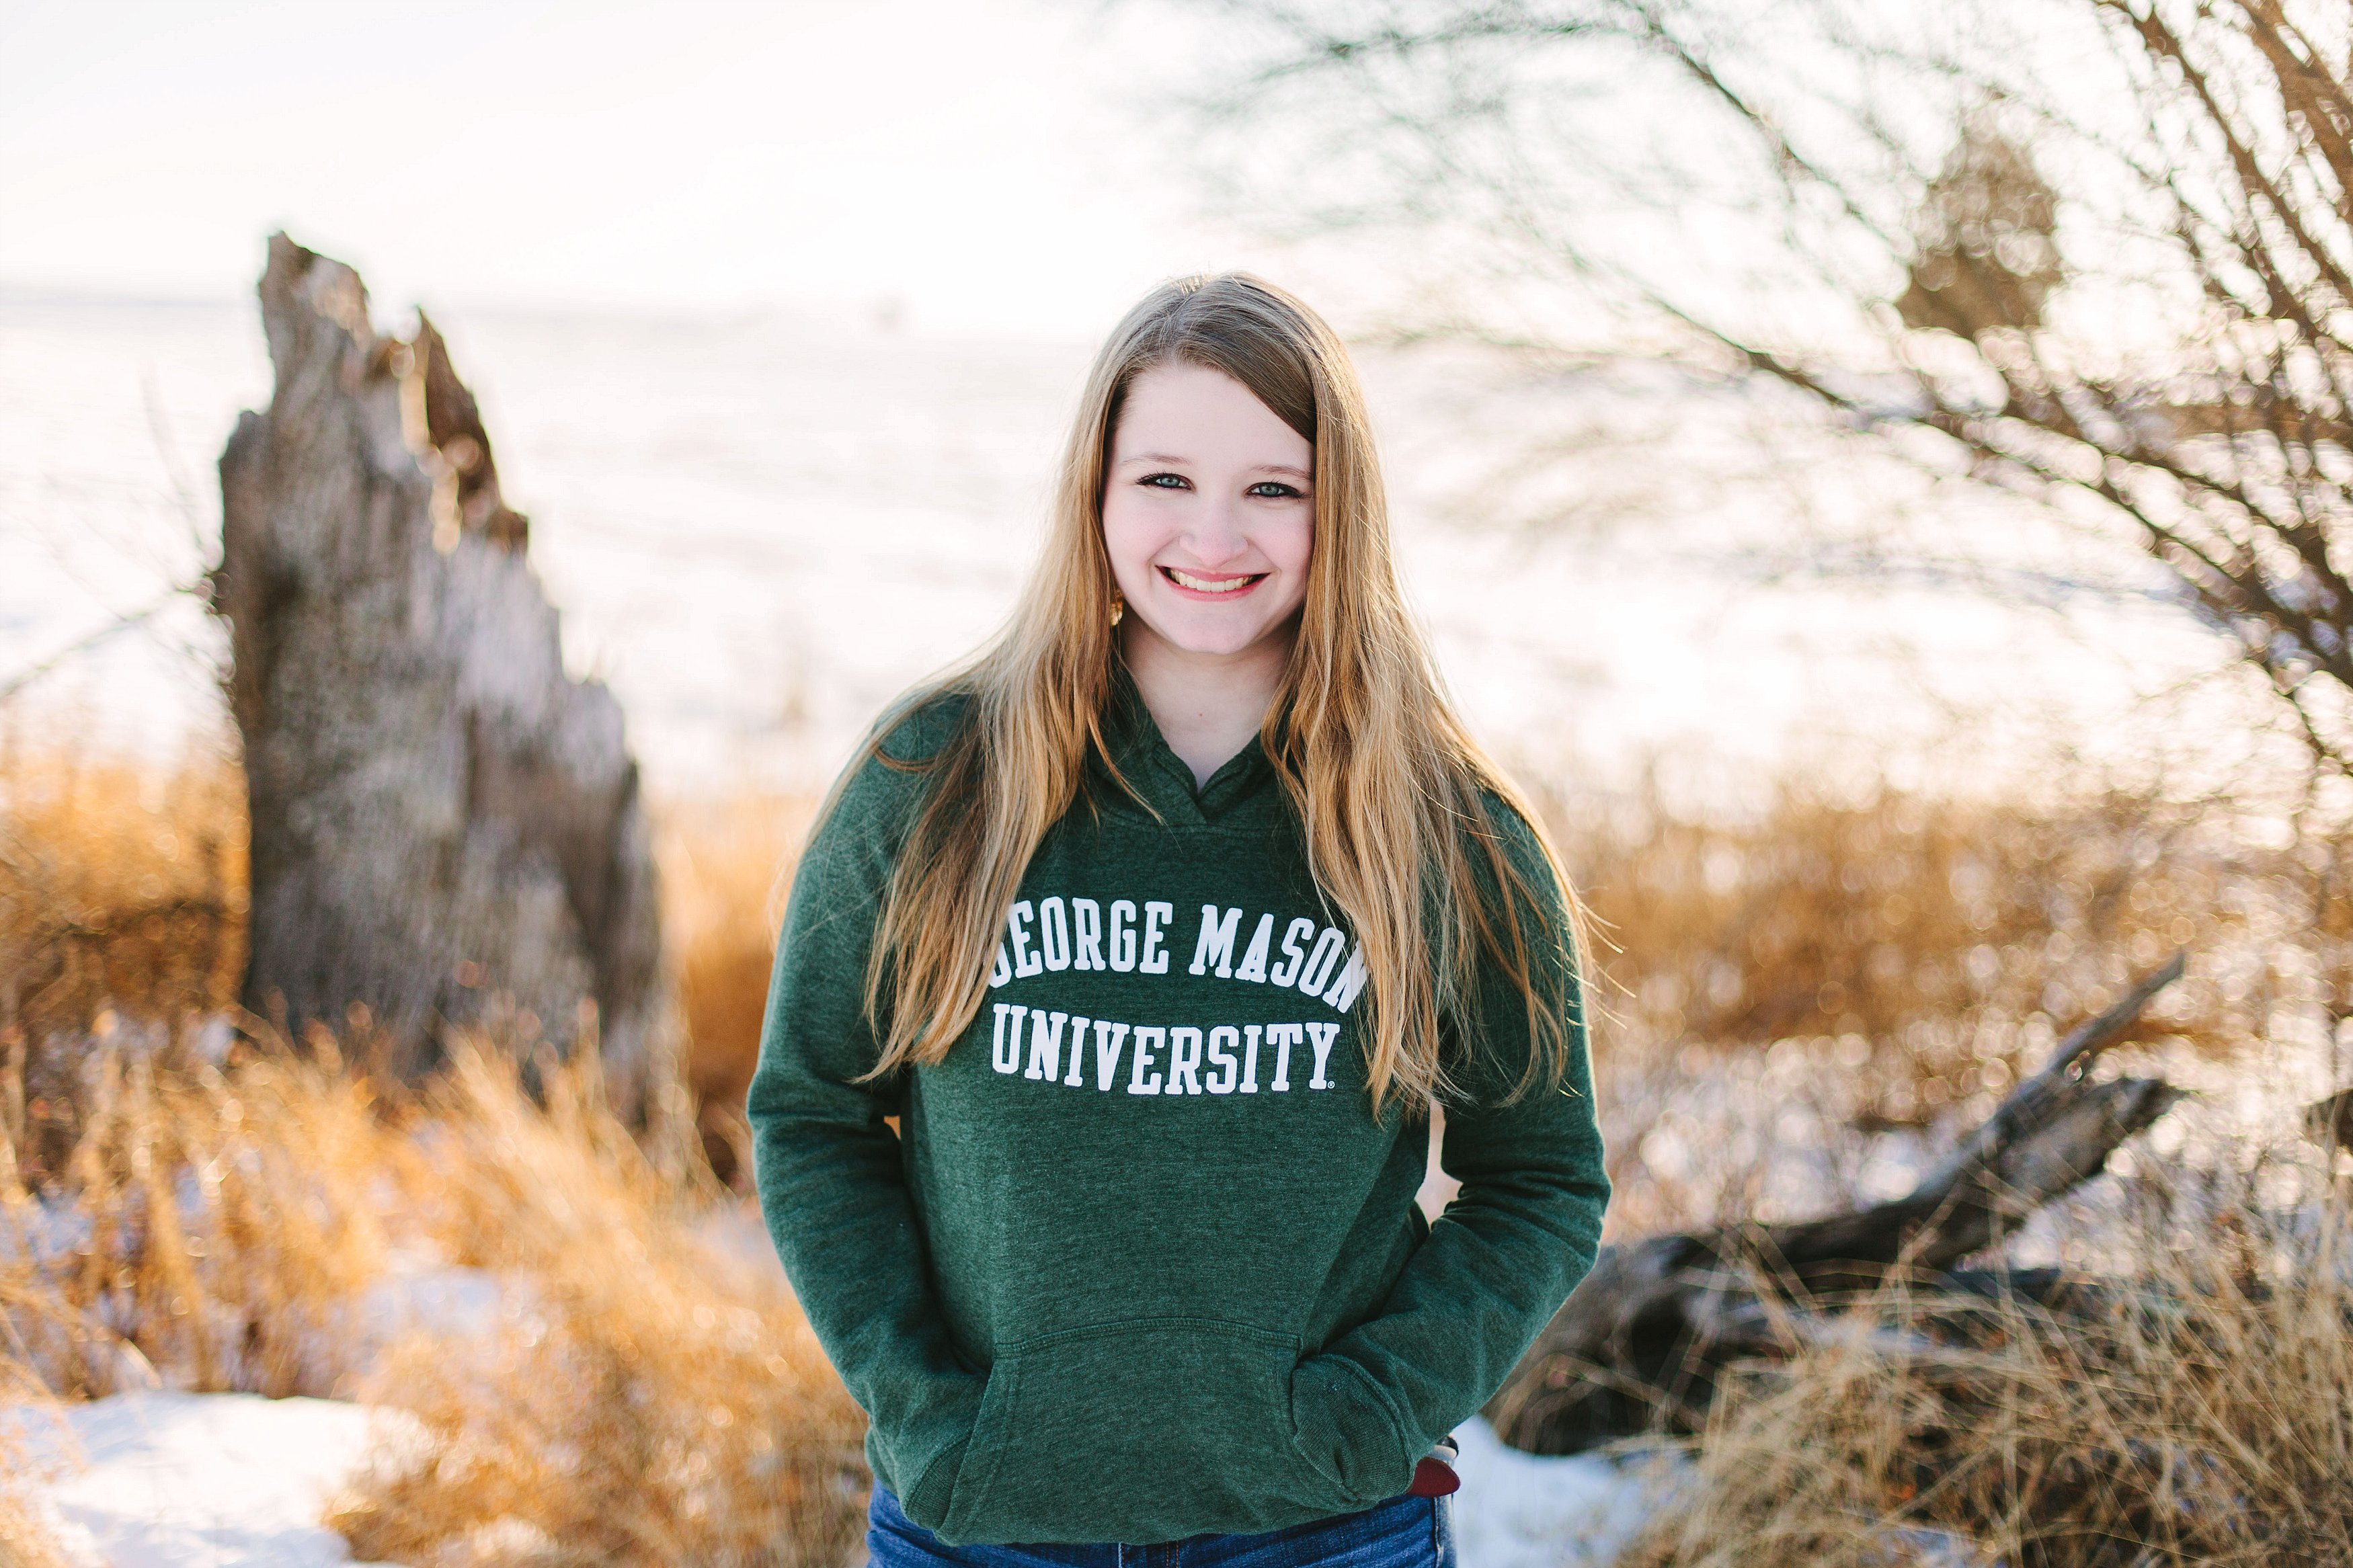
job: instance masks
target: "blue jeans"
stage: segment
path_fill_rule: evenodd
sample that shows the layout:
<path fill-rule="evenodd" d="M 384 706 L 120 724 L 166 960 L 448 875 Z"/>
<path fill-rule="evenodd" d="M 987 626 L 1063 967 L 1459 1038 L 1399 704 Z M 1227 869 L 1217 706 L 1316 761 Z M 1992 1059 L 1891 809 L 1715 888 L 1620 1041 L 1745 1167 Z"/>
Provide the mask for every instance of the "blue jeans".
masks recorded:
<path fill-rule="evenodd" d="M 872 1490 L 868 1537 L 871 1568 L 1306 1568 L 1331 1564 L 1342 1568 L 1456 1568 L 1451 1496 L 1430 1499 L 1404 1494 L 1364 1511 L 1263 1533 L 1196 1536 L 1175 1543 L 1136 1546 L 1113 1543 L 948 1546 L 904 1516 L 895 1497 L 878 1482 Z"/>

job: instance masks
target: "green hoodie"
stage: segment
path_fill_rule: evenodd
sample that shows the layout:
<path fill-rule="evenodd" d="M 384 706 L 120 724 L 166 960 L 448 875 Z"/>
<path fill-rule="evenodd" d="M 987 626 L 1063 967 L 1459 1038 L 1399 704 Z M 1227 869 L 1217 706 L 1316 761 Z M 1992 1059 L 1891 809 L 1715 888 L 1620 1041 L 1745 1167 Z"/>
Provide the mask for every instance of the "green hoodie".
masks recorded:
<path fill-rule="evenodd" d="M 785 921 L 750 1106 L 759 1193 L 776 1248 L 823 1346 L 871 1421 L 867 1458 L 911 1518 L 950 1542 L 1168 1542 L 1196 1534 L 1262 1531 L 1363 1509 L 1408 1489 L 1418 1458 L 1489 1398 L 1592 1261 L 1608 1193 L 1578 1016 L 1567 1083 L 1508 1097 L 1528 1060 L 1525 1003 L 1499 973 L 1482 976 L 1475 1041 L 1447 1019 L 1443 1049 L 1465 1099 L 1448 1105 L 1442 1162 L 1462 1190 L 1434 1225 L 1416 1208 L 1428 1133 L 1398 1110 L 1373 1117 L 1358 1028 L 1365 974 L 1345 929 L 1314 888 L 1295 811 L 1255 740 L 1197 791 L 1123 673 L 1105 719 L 1106 747 L 1141 802 L 1093 762 L 1082 798 L 1047 835 L 1025 873 L 982 1009 L 943 1062 L 863 1084 L 879 1047 L 861 1000 L 878 902 L 922 799 L 927 774 L 870 761 L 849 780 L 801 861 Z M 902 721 L 885 742 L 893 758 L 929 757 L 963 718 L 965 700 L 939 699 Z M 1513 862 L 1562 919 L 1556 888 L 1525 823 L 1493 802 Z M 1578 1015 L 1575 976 L 1555 973 L 1556 993 Z"/>

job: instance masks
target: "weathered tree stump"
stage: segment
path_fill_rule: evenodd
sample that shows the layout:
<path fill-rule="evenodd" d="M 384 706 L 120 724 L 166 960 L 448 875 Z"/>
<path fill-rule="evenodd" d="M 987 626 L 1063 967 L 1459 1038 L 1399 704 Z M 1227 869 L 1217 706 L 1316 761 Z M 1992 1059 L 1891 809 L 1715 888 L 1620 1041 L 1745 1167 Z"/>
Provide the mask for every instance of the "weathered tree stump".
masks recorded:
<path fill-rule="evenodd" d="M 2176 1104 L 2181 1091 L 2156 1079 L 2086 1078 L 2089 1063 L 2124 1036 L 2151 998 L 2184 971 L 2179 955 L 2108 1011 L 2074 1029 L 2039 1073 L 2022 1083 L 1906 1198 L 1792 1224 L 1734 1226 L 1714 1233 L 1666 1235 L 1602 1250 L 1595 1265 L 1484 1411 L 1504 1442 L 1535 1453 L 1571 1453 L 1652 1430 L 1697 1431 L 1723 1369 L 1736 1361 L 1795 1353 L 1828 1312 L 1896 1276 L 1929 1293 L 1965 1297 L 2009 1294 L 2063 1307 L 2072 1293 L 2090 1300 L 2098 1287 L 2050 1269 L 2023 1273 L 1959 1270 L 1956 1266 L 2103 1169 L 2110 1152 Z"/>
<path fill-rule="evenodd" d="M 259 293 L 276 385 L 268 413 L 243 413 L 221 459 L 225 539 L 212 601 L 232 633 L 231 707 L 243 741 L 252 823 L 248 1006 L 299 1031 L 314 1020 L 339 1026 L 363 1005 L 396 1071 L 414 1076 L 438 1060 L 446 1029 L 499 1017 L 564 1049 L 598 1048 L 616 1102 L 635 1113 L 645 1091 L 659 1020 L 659 935 L 648 822 L 618 703 L 603 685 L 565 676 L 557 618 L 526 558 L 527 520 L 504 505 L 480 416 L 429 321 L 407 342 L 376 333 L 355 271 L 274 235 Z"/>

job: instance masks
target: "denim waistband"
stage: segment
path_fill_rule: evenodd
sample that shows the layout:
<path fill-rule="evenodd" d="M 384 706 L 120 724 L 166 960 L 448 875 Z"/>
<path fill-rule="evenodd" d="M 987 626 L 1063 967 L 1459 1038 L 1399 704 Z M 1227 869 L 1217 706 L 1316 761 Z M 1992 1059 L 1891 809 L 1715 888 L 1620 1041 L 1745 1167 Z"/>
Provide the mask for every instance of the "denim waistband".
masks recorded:
<path fill-rule="evenodd" d="M 905 1517 L 890 1489 L 877 1483 L 870 1507 L 870 1568 L 1455 1568 L 1451 1497 L 1401 1495 L 1368 1510 L 1259 1534 L 1204 1535 L 1166 1544 L 1056 1543 L 948 1546 Z"/>

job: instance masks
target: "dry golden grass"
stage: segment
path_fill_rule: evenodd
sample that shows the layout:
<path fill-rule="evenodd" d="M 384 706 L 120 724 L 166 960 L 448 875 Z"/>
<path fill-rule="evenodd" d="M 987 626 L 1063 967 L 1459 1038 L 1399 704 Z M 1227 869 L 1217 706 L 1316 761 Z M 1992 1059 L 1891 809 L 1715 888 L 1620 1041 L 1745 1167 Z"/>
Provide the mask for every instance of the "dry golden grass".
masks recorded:
<path fill-rule="evenodd" d="M 2184 1227 L 2146 1212 L 2103 1238 L 2140 1254 L 2112 1298 L 2080 1319 L 2013 1305 L 1986 1306 L 1963 1332 L 1925 1303 L 1894 1296 L 1861 1306 L 1847 1321 L 1854 1332 L 1731 1385 L 1695 1450 L 1696 1469 L 1620 1560 L 1623 1568 L 1875 1568 L 2004 1563 L 2015 1568 L 2134 1568 L 2168 1563 L 2221 1568 L 2353 1563 L 2353 1303 L 2342 1200 L 2265 1213 L 2243 1193 Z"/>
<path fill-rule="evenodd" d="M 657 810 L 657 849 L 662 872 L 665 936 L 677 956 L 679 1002 L 688 1037 L 685 1071 L 709 1158 L 723 1179 L 743 1180 L 744 1099 L 754 1067 L 786 882 L 813 818 L 818 801 L 808 796 L 744 794 L 716 801 L 667 803 Z"/>
<path fill-rule="evenodd" d="M 15 1349 L 0 1368 L 61 1397 L 90 1397 L 137 1385 L 365 1397 L 413 1416 L 332 1520 L 366 1557 L 414 1562 L 789 1564 L 839 1561 L 860 1526 L 862 1418 L 839 1385 L 773 1263 L 730 1253 L 723 1237 L 741 1207 L 698 1161 L 655 1159 L 606 1107 L 594 1064 L 537 1063 L 535 1097 L 511 1057 L 473 1040 L 459 1045 L 445 1073 L 413 1094 L 385 1092 L 329 1051 L 242 1047 L 225 1068 L 174 1068 L 145 1055 L 105 1058 L 80 1142 L 39 1203 L 19 1190 L 6 1206 L 0 1304 Z M 397 1258 L 481 1270 L 501 1302 L 494 1324 L 417 1321 L 389 1345 L 383 1312 L 404 1299 Z"/>
<path fill-rule="evenodd" d="M 1853 1118 L 1871 1126 L 1926 1126 L 1973 1095 L 2000 1089 L 2065 1019 L 2095 1009 L 2137 971 L 2187 945 L 2200 961 L 2152 1013 L 2148 1031 L 2218 1052 L 2255 1041 L 2295 986 L 2314 981 L 2353 997 L 2353 900 L 2332 893 L 2353 864 L 2353 844 L 2331 840 L 2283 851 L 2249 848 L 2198 813 L 2126 794 L 2046 808 L 1883 793 L 1847 800 L 1789 784 L 1745 819 L 1690 820 L 1668 808 L 1655 787 L 1623 798 L 1556 797 L 1548 814 L 1603 931 L 1601 1050 L 1651 1058 L 1671 1047 L 1742 1049 L 1806 1040 L 1863 1058 Z M 243 791 L 233 764 L 205 759 L 167 773 L 16 747 L 0 754 L 0 1053 L 26 1053 L 28 1105 L 5 1129 L 39 1172 L 71 1138 L 76 1088 L 63 1069 L 111 1026 L 177 1034 L 231 1004 L 244 942 Z M 727 1171 L 755 1050 L 780 910 L 779 891 L 815 809 L 811 797 L 752 794 L 662 804 L 657 814 L 666 931 L 687 1031 L 686 1071 L 713 1163 Z"/>
<path fill-rule="evenodd" d="M 377 1465 L 337 1504 L 336 1521 L 369 1556 L 419 1562 L 795 1563 L 839 1561 L 861 1526 L 863 1420 L 832 1374 L 756 1231 L 713 1173 L 691 1138 L 631 1132 L 607 1108 L 595 1062 L 531 1061 L 529 1079 L 498 1042 L 458 1041 L 446 1072 L 422 1087 L 372 1078 L 364 1017 L 343 1043 L 318 1030 L 296 1047 L 251 1018 L 232 1047 L 224 1026 L 241 958 L 243 797 L 233 770 L 186 768 L 172 778 L 19 756 L 0 785 L 0 1004 L 10 1009 L 0 1089 L 0 1371 L 25 1390 L 74 1400 L 140 1385 L 368 1397 L 406 1414 Z M 807 810 L 749 801 L 674 823 L 666 870 L 691 1031 L 722 1048 L 704 1074 L 720 1104 L 748 1078 L 773 932 L 766 901 Z M 494 1322 L 400 1321 L 410 1279 L 457 1268 L 495 1290 Z M 0 1496 L 0 1561 L 41 1562 L 38 1520 Z"/>
<path fill-rule="evenodd" d="M 42 1483 L 58 1471 L 57 1463 L 36 1458 L 31 1441 L 33 1423 L 53 1411 L 55 1404 L 19 1365 L 0 1361 L 0 1407 L 10 1409 L 15 1418 L 0 1424 L 0 1564 L 9 1568 L 70 1568 L 74 1562 L 56 1537 L 36 1490 Z"/>
<path fill-rule="evenodd" d="M 776 1270 L 764 1260 L 732 1258 L 691 1228 L 719 1195 L 707 1173 L 666 1175 L 603 1108 L 593 1069 L 549 1068 L 543 1108 L 522 1094 L 512 1063 L 492 1052 L 465 1051 L 426 1095 L 434 1229 L 447 1257 L 512 1279 L 517 1306 L 489 1339 L 467 1347 L 421 1336 L 399 1348 L 372 1385 L 376 1395 L 422 1421 L 424 1447 L 397 1444 L 329 1518 L 362 1558 L 450 1563 L 797 1564 L 841 1561 L 863 1525 L 862 1418 L 836 1380 Z"/>
<path fill-rule="evenodd" d="M 2119 795 L 2047 808 L 1882 792 L 1853 801 L 1785 784 L 1762 810 L 1743 820 L 1688 820 L 1664 808 L 1656 792 L 1632 799 L 1558 806 L 1555 823 L 1604 936 L 1603 999 L 1614 1016 L 1604 1043 L 1641 1050 L 1681 1044 L 1744 1047 L 1792 1038 L 1856 1041 L 1873 1070 L 1873 1101 L 1862 1114 L 1881 1125 L 1922 1125 L 1989 1075 L 1999 1087 L 2048 1043 L 2053 1024 L 2093 1012 L 2178 948 L 2209 960 L 2163 1000 L 2143 1029 L 2211 1051 L 2258 1039 L 2276 995 L 2275 976 L 2227 974 L 2212 962 L 2223 951 L 2299 931 L 2319 943 L 2326 880 L 2291 857 L 2236 843 L 2205 815 L 2144 797 Z M 2339 973 L 2353 977 L 2340 929 L 2331 956 Z M 2326 846 L 2343 862 L 2348 845 Z"/>
<path fill-rule="evenodd" d="M 284 1395 L 345 1393 L 366 1348 L 353 1332 L 353 1302 L 383 1274 L 395 1237 L 423 1187 L 425 1173 L 408 1133 L 377 1106 L 375 1086 L 326 1060 L 280 1051 L 243 1055 L 228 1070 L 178 1065 L 147 1053 L 108 1052 L 97 1059 L 80 1140 L 37 1204 L 20 1194 L 0 1220 L 14 1232 L 5 1244 L 26 1294 L 38 1294 L 47 1309 L 21 1331 L 34 1370 L 52 1391 L 75 1397 L 108 1394 L 156 1374 L 178 1388 Z"/>
<path fill-rule="evenodd" d="M 1843 797 L 1785 780 L 1746 816 L 1680 817 L 1655 787 L 1620 798 L 1556 798 L 1547 807 L 1566 858 L 1601 925 L 1595 1068 L 1616 1196 L 1609 1221 L 1612 1239 L 1746 1218 L 1790 1219 L 1904 1191 L 1903 1168 L 1957 1127 L 1979 1120 L 2072 1023 L 2098 1010 L 2179 946 L 2191 950 L 2190 973 L 2151 1005 L 2132 1036 L 2144 1054 L 2221 1061 L 2282 1044 L 2324 1053 L 2331 1015 L 2353 1010 L 2353 908 L 2339 890 L 2353 869 L 2353 836 L 2308 832 L 2295 842 L 2263 838 L 2224 813 L 2121 794 L 2053 804 L 1944 800 L 1885 790 Z"/>
<path fill-rule="evenodd" d="M 230 760 L 201 752 L 167 770 L 115 760 L 87 760 L 65 745 L 27 746 L 13 736 L 0 742 L 0 1063 L 22 1056 L 23 1102 L 0 1103 L 0 1127 L 35 1177 L 47 1173 L 79 1135 L 75 1115 L 90 1091 L 76 1070 L 117 1029 L 134 1029 L 147 1045 L 200 1027 L 233 1008 L 244 960 L 247 837 L 242 775 Z M 669 802 L 657 810 L 666 930 L 687 1037 L 684 1069 L 712 1164 L 733 1177 L 781 910 L 781 890 L 815 812 L 815 797 L 745 793 L 713 800 Z"/>
<path fill-rule="evenodd" d="M 0 1130 L 31 1177 L 52 1173 L 79 1134 L 77 1118 L 89 1089 L 79 1075 L 90 1044 L 126 1030 L 148 1039 L 185 1036 L 233 1002 L 244 962 L 246 864 L 245 802 L 241 773 L 216 756 L 195 755 L 170 770 L 82 757 L 67 745 L 29 750 L 14 736 L 0 741 L 0 1056 L 11 1089 L 0 1102 Z"/>
<path fill-rule="evenodd" d="M 860 1423 L 755 1234 L 741 1257 L 711 1238 L 741 1217 L 709 1163 L 733 1157 L 768 976 L 779 887 L 814 803 L 755 796 L 660 813 L 667 917 L 703 1137 L 632 1134 L 607 1111 L 593 1064 L 516 1063 L 498 1042 L 462 1041 L 435 1082 L 402 1089 L 370 1078 L 365 1038 L 248 1039 L 219 1058 L 242 942 L 242 794 L 231 769 L 190 767 L 173 778 L 12 756 L 0 777 L 0 1309 L 20 1348 L 0 1363 L 64 1398 L 89 1397 L 150 1378 L 178 1387 L 366 1395 L 413 1417 L 334 1511 L 360 1555 L 438 1563 L 795 1563 L 838 1558 L 860 1528 Z M 1563 846 L 1609 932 L 1600 1062 L 1623 1224 L 1675 1224 L 1712 1205 L 1757 1206 L 1740 1163 L 1768 1170 L 1779 1156 L 1767 1123 L 1809 1096 L 1818 1117 L 1794 1135 L 1820 1144 L 1825 1126 L 1915 1129 L 1989 1100 L 2062 1024 L 2180 942 L 2201 951 L 2193 982 L 2152 1028 L 2189 1048 L 2226 1052 L 2352 978 L 2353 907 L 2325 893 L 2345 846 L 2256 851 L 2151 801 L 2118 798 L 2045 810 L 1889 795 L 1842 803 L 1788 790 L 1748 822 L 1683 822 L 1648 798 L 1558 813 Z M 2330 1496 L 2347 1387 L 2341 1298 L 2307 1280 L 2256 1299 L 2221 1288 L 2246 1256 L 2193 1241 L 2151 1264 L 2173 1310 L 2079 1331 L 2018 1313 L 1984 1339 L 1923 1355 L 1882 1335 L 1811 1352 L 1790 1375 L 1757 1376 L 1719 1410 L 1683 1500 L 1641 1547 L 1643 1563 L 1778 1562 L 1902 1562 L 1913 1528 L 1962 1531 L 2016 1563 L 2102 1564 L 2028 1520 L 2113 1524 L 2153 1495 L 2208 1482 Z M 430 1322 L 394 1343 L 375 1305 L 418 1268 L 470 1268 L 497 1288 L 495 1322 Z M 1646 1165 L 1650 1132 L 1683 1117 L 1701 1158 L 1683 1186 Z M 2274 1515 L 2276 1562 L 2341 1526 L 2318 1500 Z M 1960 1480 L 1925 1489 L 1929 1414 L 1953 1426 Z M 1892 1301 L 1872 1321 L 1917 1329 Z"/>
<path fill-rule="evenodd" d="M 387 1218 L 408 1166 L 400 1138 L 374 1114 L 367 1086 L 318 1062 L 254 1058 L 227 1071 L 176 1069 L 149 1050 L 100 1047 L 74 1144 L 37 1196 L 16 1178 L 12 1151 L 0 1143 L 9 1172 L 0 1194 L 0 1406 L 13 1411 L 161 1384 L 197 1391 L 242 1390 L 274 1394 L 332 1392 L 367 1352 L 351 1331 L 353 1303 L 383 1268 Z M 0 1457 L 0 1562 L 39 1565 L 66 1562 L 23 1489 L 37 1478 L 10 1452 Z"/>
<path fill-rule="evenodd" d="M 81 757 L 69 747 L 51 746 L 28 753 L 14 742 L 0 742 L 0 1028 L 20 1027 L 33 1034 L 79 1029 L 111 1008 L 124 1007 L 149 1020 L 177 1024 L 185 1015 L 216 1013 L 232 998 L 243 963 L 246 832 L 243 779 L 235 765 L 212 755 L 194 755 L 171 770 Z"/>
<path fill-rule="evenodd" d="M 71 1568 L 72 1562 L 41 1518 L 13 1495 L 0 1494 L 0 1562 L 11 1568 Z"/>

